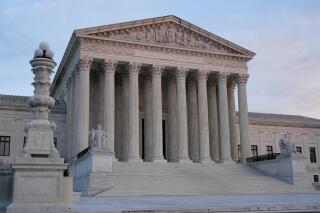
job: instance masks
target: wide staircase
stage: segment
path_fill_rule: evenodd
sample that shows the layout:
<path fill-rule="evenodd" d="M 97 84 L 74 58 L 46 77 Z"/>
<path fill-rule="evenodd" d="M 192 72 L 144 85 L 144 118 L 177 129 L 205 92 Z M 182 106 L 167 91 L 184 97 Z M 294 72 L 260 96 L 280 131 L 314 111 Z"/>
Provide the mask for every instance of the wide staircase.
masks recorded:
<path fill-rule="evenodd" d="M 253 169 L 241 164 L 233 163 L 222 164 L 208 163 L 204 164 L 198 163 L 158 163 L 136 162 L 114 162 L 112 172 L 109 176 L 109 181 L 111 188 L 96 195 L 97 196 L 122 196 L 145 195 L 210 195 L 233 194 L 270 194 L 293 193 L 316 193 L 309 189 L 301 188 L 291 185 L 276 178 L 267 176 Z"/>

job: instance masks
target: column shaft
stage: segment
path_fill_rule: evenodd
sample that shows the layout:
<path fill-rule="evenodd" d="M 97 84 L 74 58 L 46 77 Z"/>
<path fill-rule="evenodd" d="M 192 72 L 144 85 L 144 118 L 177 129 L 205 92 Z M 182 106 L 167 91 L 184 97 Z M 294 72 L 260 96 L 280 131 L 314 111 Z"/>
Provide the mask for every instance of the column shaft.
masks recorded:
<path fill-rule="evenodd" d="M 122 98 L 121 91 L 121 80 L 117 75 L 117 79 L 115 79 L 115 121 L 115 157 L 119 160 L 121 160 L 122 138 L 122 127 L 123 129 L 122 122 L 122 115 L 121 108 L 122 110 L 122 105 L 121 96 Z"/>
<path fill-rule="evenodd" d="M 153 66 L 152 75 L 152 122 L 153 154 L 153 161 L 162 161 L 164 160 L 163 155 L 163 139 L 162 132 L 163 134 L 162 123 L 162 98 L 161 79 L 161 75 L 163 68 L 164 67 L 158 66 Z"/>
<path fill-rule="evenodd" d="M 77 115 L 78 111 L 77 112 L 77 107 L 79 104 L 79 81 L 79 74 L 78 69 L 75 69 L 73 75 L 73 83 L 72 87 L 73 93 L 72 114 L 71 136 L 72 141 L 71 142 L 71 157 L 73 157 L 78 153 L 80 149 L 77 140 L 78 136 L 77 131 L 77 125 L 79 118 Z"/>
<path fill-rule="evenodd" d="M 77 96 L 78 102 L 75 115 L 78 119 L 77 118 L 76 129 L 76 139 L 78 146 L 77 152 L 79 152 L 88 147 L 89 122 L 89 100 L 90 78 L 90 69 L 92 61 L 92 59 L 86 58 L 81 58 L 80 57 L 78 70 L 79 74 L 79 81 Z"/>
<path fill-rule="evenodd" d="M 178 141 L 178 160 L 181 161 L 189 161 L 188 150 L 188 131 L 187 116 L 186 95 L 186 74 L 187 70 L 182 68 L 178 68 L 176 77 L 177 85 L 177 119 Z"/>
<path fill-rule="evenodd" d="M 234 161 L 235 161 L 238 159 L 237 154 L 237 136 L 236 121 L 236 117 L 235 104 L 234 95 L 235 81 L 232 79 L 231 79 L 228 84 L 227 88 L 228 102 L 229 121 L 230 133 L 230 142 L 231 156 Z"/>
<path fill-rule="evenodd" d="M 199 71 L 198 80 L 198 121 L 200 153 L 200 162 L 205 162 L 210 160 L 209 135 L 208 111 L 207 90 L 207 73 L 203 71 Z"/>
<path fill-rule="evenodd" d="M 217 90 L 217 86 L 215 80 L 216 79 L 211 79 L 208 83 L 208 104 L 209 110 L 208 108 L 209 120 L 209 131 L 210 147 L 211 159 L 217 162 L 220 161 L 220 153 L 219 136 L 218 115 L 218 111 Z"/>
<path fill-rule="evenodd" d="M 129 122 L 128 116 L 129 108 L 129 102 L 128 104 L 129 96 L 129 90 L 128 75 L 123 74 L 122 77 L 122 104 L 121 109 L 122 119 L 121 124 L 122 122 L 122 128 L 121 151 L 121 161 L 127 161 L 128 159 L 128 142 Z"/>
<path fill-rule="evenodd" d="M 144 78 L 144 161 L 152 161 L 152 155 L 153 151 L 152 142 L 152 81 L 151 77 L 148 76 Z"/>
<path fill-rule="evenodd" d="M 129 111 L 128 115 L 129 125 L 129 132 L 128 157 L 128 161 L 141 161 L 139 154 L 139 96 L 138 77 L 140 66 L 137 64 L 132 63 L 131 65 L 130 63 L 129 76 Z"/>
<path fill-rule="evenodd" d="M 199 144 L 198 123 L 198 115 L 197 94 L 197 88 L 196 81 L 192 80 L 190 80 L 189 82 L 188 80 L 187 94 L 188 108 L 187 106 L 188 114 L 188 129 L 189 149 L 189 153 L 190 159 L 191 159 L 195 162 L 199 162 L 200 158 L 199 157 Z"/>
<path fill-rule="evenodd" d="M 177 95 L 176 90 L 177 92 L 176 84 L 176 80 L 175 76 L 170 76 L 168 80 L 167 81 L 167 101 L 168 107 L 167 105 L 168 111 L 168 140 L 169 149 L 167 160 L 170 161 L 177 161 L 178 157 L 178 151 L 177 130 Z"/>
<path fill-rule="evenodd" d="M 104 131 L 106 132 L 107 140 L 109 140 L 110 148 L 109 152 L 114 152 L 114 135 L 115 113 L 115 74 L 117 63 L 113 61 L 106 61 L 104 65 L 105 72 L 104 74 L 105 78 L 104 83 L 104 113 Z"/>
<path fill-rule="evenodd" d="M 249 132 L 248 112 L 247 98 L 246 85 L 248 77 L 248 74 L 243 74 L 238 77 L 237 82 L 238 88 L 239 118 L 240 136 L 240 140 L 241 158 L 241 162 L 245 163 L 246 162 L 246 158 L 249 157 L 249 135 L 248 130 Z"/>
<path fill-rule="evenodd" d="M 69 78 L 67 82 L 67 108 L 66 125 L 67 129 L 66 140 L 66 152 L 67 150 L 66 156 L 65 154 L 67 160 L 71 158 L 72 156 L 72 152 L 71 154 L 72 148 L 72 123 L 73 99 L 72 101 L 73 93 L 73 88 L 72 84 L 74 83 L 72 77 L 69 77 Z"/>
<path fill-rule="evenodd" d="M 221 155 L 220 157 L 222 161 L 230 161 L 231 159 L 230 146 L 230 135 L 229 122 L 228 109 L 227 88 L 227 79 L 228 75 L 225 73 L 219 73 L 218 79 L 219 109 L 219 133 L 220 141 Z"/>
<path fill-rule="evenodd" d="M 99 81 L 98 79 L 99 85 L 99 94 L 98 99 L 97 99 L 99 104 L 98 106 L 99 112 L 97 117 L 98 121 L 98 125 L 99 124 L 103 127 L 105 127 L 104 121 L 105 119 L 105 85 L 105 74 L 104 72 L 100 72 L 99 75 Z M 95 129 L 98 126 L 94 126 Z M 96 103 L 93 104 L 96 105 Z"/>

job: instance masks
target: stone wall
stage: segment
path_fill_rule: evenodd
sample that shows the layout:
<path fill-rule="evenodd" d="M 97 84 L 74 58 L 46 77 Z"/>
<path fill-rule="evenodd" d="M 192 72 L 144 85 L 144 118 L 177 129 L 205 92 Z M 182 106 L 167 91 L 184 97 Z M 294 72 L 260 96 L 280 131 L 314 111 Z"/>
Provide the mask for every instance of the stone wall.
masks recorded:
<path fill-rule="evenodd" d="M 0 156 L 0 164 L 8 163 L 13 161 L 15 156 L 22 151 L 23 146 L 24 142 L 24 137 L 26 137 L 25 129 L 26 123 L 32 120 L 32 111 L 27 103 L 28 97 L 22 96 L 0 95 L 0 136 L 10 136 L 10 156 Z M 57 142 L 57 147 L 60 152 L 60 154 L 63 158 L 65 155 L 64 151 L 65 119 L 65 112 L 63 103 L 58 103 L 52 111 L 49 116 L 49 120 L 54 122 L 58 126 L 54 134 L 54 138 L 56 138 Z"/>

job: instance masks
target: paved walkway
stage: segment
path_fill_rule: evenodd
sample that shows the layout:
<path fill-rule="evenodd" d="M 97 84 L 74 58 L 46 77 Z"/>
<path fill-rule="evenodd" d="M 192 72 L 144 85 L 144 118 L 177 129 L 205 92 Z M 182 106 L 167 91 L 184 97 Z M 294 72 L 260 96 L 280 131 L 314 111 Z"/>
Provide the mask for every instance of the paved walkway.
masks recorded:
<path fill-rule="evenodd" d="M 320 212 L 320 194 L 278 194 L 276 195 L 223 195 L 201 196 L 143 196 L 121 197 L 83 197 L 74 203 L 73 207 L 76 212 L 82 212 L 93 213 L 130 211 L 149 210 L 157 211 L 155 210 L 177 210 L 173 212 L 180 212 L 183 210 L 192 210 L 197 212 L 220 211 L 232 212 L 237 211 L 243 212 L 250 211 L 293 212 Z"/>

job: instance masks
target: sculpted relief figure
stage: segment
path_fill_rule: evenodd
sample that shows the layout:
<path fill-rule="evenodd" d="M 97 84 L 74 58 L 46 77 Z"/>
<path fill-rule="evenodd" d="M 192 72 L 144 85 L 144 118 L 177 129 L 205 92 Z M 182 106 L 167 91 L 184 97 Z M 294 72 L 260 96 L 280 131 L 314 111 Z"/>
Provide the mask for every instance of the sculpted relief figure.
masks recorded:
<path fill-rule="evenodd" d="M 96 150 L 105 150 L 110 151 L 111 149 L 110 145 L 107 139 L 106 133 L 101 129 L 101 125 L 99 124 L 97 128 L 97 130 L 92 129 L 91 133 L 90 134 L 90 147 L 91 147 Z"/>
<path fill-rule="evenodd" d="M 212 41 L 204 36 L 178 25 L 174 23 L 162 23 L 146 26 L 139 26 L 126 29 L 112 31 L 103 35 L 110 38 L 129 40 L 135 41 L 155 43 L 162 44 L 170 44 L 179 46 L 196 48 L 200 49 L 211 50 L 218 50 L 223 52 L 232 53 L 232 50 L 225 48 L 217 43 Z"/>

